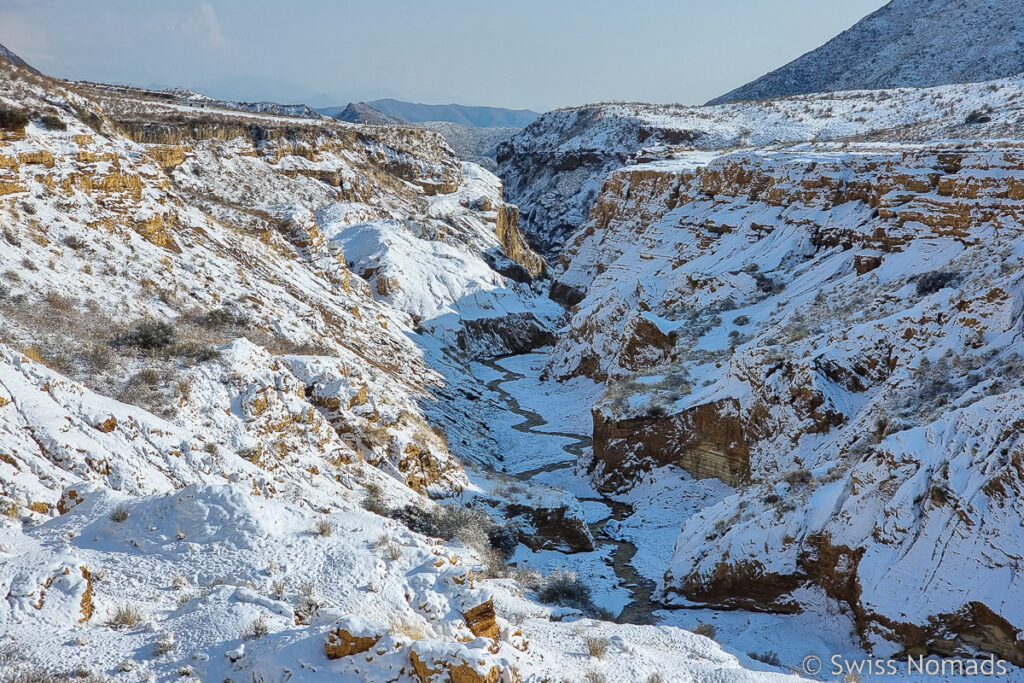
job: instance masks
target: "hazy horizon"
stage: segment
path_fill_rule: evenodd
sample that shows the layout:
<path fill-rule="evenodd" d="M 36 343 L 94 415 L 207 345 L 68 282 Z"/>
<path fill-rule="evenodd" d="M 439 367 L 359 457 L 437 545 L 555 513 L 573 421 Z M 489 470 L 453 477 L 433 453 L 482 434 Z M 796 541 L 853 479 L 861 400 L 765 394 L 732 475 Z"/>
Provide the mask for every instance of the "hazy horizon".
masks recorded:
<path fill-rule="evenodd" d="M 561 106 L 611 100 L 697 104 L 735 88 L 814 49 L 882 5 L 885 0 L 736 0 L 720 3 L 639 1 L 626 6 L 604 1 L 565 0 L 556 5 L 530 0 L 508 7 L 485 6 L 466 0 L 448 0 L 426 4 L 396 0 L 367 4 L 311 0 L 292 6 L 236 0 L 185 1 L 157 8 L 128 0 L 113 0 L 101 8 L 68 0 L 10 0 L 0 11 L 0 42 L 42 71 L 53 76 L 152 87 L 183 87 L 222 98 L 306 103 L 319 107 L 388 98 L 431 104 L 453 103 L 543 111 Z"/>

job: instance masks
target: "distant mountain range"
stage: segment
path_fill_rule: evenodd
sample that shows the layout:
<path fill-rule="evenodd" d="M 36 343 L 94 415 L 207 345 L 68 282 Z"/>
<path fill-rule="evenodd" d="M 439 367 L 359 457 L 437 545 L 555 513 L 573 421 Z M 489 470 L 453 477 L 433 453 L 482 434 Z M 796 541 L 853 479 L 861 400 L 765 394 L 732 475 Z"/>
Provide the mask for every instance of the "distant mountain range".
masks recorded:
<path fill-rule="evenodd" d="M 442 135 L 455 152 L 463 159 L 477 163 L 492 171 L 496 169 L 496 148 L 499 143 L 517 133 L 522 128 L 514 126 L 479 126 L 445 120 L 429 121 L 408 121 L 382 112 L 365 102 L 349 103 L 346 107 L 325 109 L 319 111 L 346 122 L 370 125 L 394 125 L 421 128 L 434 131 Z M 332 110 L 338 113 L 329 114 Z"/>
<path fill-rule="evenodd" d="M 539 117 L 540 113 L 525 109 L 517 110 L 485 106 L 469 106 L 456 104 L 438 105 L 430 105 L 406 102 L 392 99 L 381 99 L 359 104 L 368 105 L 377 111 L 386 115 L 410 122 L 445 121 L 478 127 L 524 127 Z M 331 107 L 317 109 L 323 114 L 336 117 L 354 105 L 350 104 L 345 107 Z"/>
<path fill-rule="evenodd" d="M 345 122 L 373 125 L 400 125 L 408 123 L 400 118 L 387 115 L 364 102 L 353 102 L 344 107 L 332 107 L 318 110 L 322 113 Z"/>
<path fill-rule="evenodd" d="M 1008 76 L 1024 71 L 1024 0 L 893 0 L 825 44 L 782 67 L 713 100 L 709 104 L 833 90 L 874 89 L 909 86 L 923 87 L 963 82 L 975 82 Z"/>

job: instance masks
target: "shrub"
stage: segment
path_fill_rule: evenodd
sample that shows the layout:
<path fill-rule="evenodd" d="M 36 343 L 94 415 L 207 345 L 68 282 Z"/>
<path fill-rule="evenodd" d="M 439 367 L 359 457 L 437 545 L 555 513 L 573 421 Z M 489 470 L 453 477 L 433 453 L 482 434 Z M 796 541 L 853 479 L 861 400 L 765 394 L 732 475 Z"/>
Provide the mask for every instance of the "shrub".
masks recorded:
<path fill-rule="evenodd" d="M 127 345 L 148 350 L 163 349 L 174 343 L 175 339 L 175 331 L 172 324 L 164 321 L 149 321 L 140 321 L 122 338 L 122 342 Z"/>
<path fill-rule="evenodd" d="M 323 517 L 316 522 L 313 529 L 314 534 L 324 537 L 328 537 L 332 536 L 335 527 L 328 517 Z"/>
<path fill-rule="evenodd" d="M 239 313 L 235 313 L 230 309 L 226 307 L 211 310 L 196 318 L 196 322 L 205 326 L 214 328 L 233 327 L 245 328 L 249 325 L 249 318 L 245 314 Z"/>
<path fill-rule="evenodd" d="M 605 675 L 599 672 L 594 671 L 590 671 L 585 674 L 583 680 L 587 683 L 607 683 L 607 679 Z"/>
<path fill-rule="evenodd" d="M 169 630 L 165 630 L 159 634 L 154 644 L 154 653 L 158 656 L 169 653 L 174 650 L 175 644 L 175 637 L 173 632 Z"/>
<path fill-rule="evenodd" d="M 49 290 L 46 294 L 44 298 L 50 308 L 59 311 L 69 311 L 76 307 L 77 300 L 71 297 L 65 296 L 53 290 Z"/>
<path fill-rule="evenodd" d="M 588 654 L 592 657 L 599 658 L 603 658 L 608 651 L 610 643 L 607 638 L 599 637 L 586 637 L 585 641 Z"/>
<path fill-rule="evenodd" d="M 68 247 L 73 250 L 80 250 L 86 246 L 86 242 L 80 238 L 74 235 L 70 235 L 64 238 L 63 243 Z"/>
<path fill-rule="evenodd" d="M 733 320 L 733 324 L 740 326 L 744 326 L 749 324 L 750 320 L 749 316 L 745 315 L 740 315 Z"/>
<path fill-rule="evenodd" d="M 965 120 L 966 124 L 970 125 L 989 122 L 992 120 L 990 116 L 981 110 L 974 110 L 968 114 Z"/>
<path fill-rule="evenodd" d="M 812 477 L 811 473 L 805 469 L 801 468 L 787 472 L 784 476 L 784 480 L 792 486 L 805 485 L 811 481 Z"/>
<path fill-rule="evenodd" d="M 103 133 L 103 119 L 97 112 L 86 109 L 77 105 L 73 105 L 77 116 L 84 123 L 98 133 Z"/>
<path fill-rule="evenodd" d="M 538 596 L 541 601 L 547 604 L 553 604 L 585 610 L 593 606 L 590 588 L 578 578 L 574 572 L 562 570 L 556 570 L 546 578 L 544 585 L 541 589 Z"/>
<path fill-rule="evenodd" d="M 952 271 L 930 271 L 917 277 L 916 282 L 916 289 L 918 296 L 925 296 L 937 292 L 942 289 L 959 282 L 960 278 L 960 274 Z"/>
<path fill-rule="evenodd" d="M 116 607 L 108 623 L 111 628 L 119 629 L 124 628 L 133 628 L 141 623 L 144 618 L 142 611 L 136 606 L 126 603 L 122 603 Z"/>
<path fill-rule="evenodd" d="M 381 516 L 391 516 L 392 512 L 391 509 L 383 499 L 383 491 L 381 487 L 374 483 L 365 485 L 366 495 L 361 502 L 361 506 L 368 511 Z M 414 528 L 410 524 L 410 528 Z"/>
<path fill-rule="evenodd" d="M 698 623 L 692 630 L 693 633 L 709 638 L 713 640 L 717 635 L 717 627 L 711 624 L 703 623 Z"/>
<path fill-rule="evenodd" d="M 518 545 L 518 531 L 516 527 L 509 525 L 496 525 L 488 531 L 487 535 L 490 546 L 498 551 L 506 558 L 511 557 L 514 553 Z"/>
<path fill-rule="evenodd" d="M 660 672 L 656 672 L 649 675 L 647 679 L 646 683 L 667 683 L 665 678 Z"/>
<path fill-rule="evenodd" d="M 49 130 L 67 131 L 67 126 L 58 116 L 50 114 L 52 115 L 43 115 L 40 119 L 41 124 Z"/>
<path fill-rule="evenodd" d="M 755 280 L 758 290 L 766 294 L 777 294 L 785 289 L 785 283 L 773 279 L 760 272 L 755 272 L 750 274 Z"/>
<path fill-rule="evenodd" d="M 175 590 L 183 590 L 188 587 L 189 583 L 188 578 L 181 574 L 177 574 L 172 578 L 171 587 Z"/>
<path fill-rule="evenodd" d="M 123 522 L 128 519 L 130 513 L 129 512 L 128 508 L 122 505 L 117 507 L 110 515 L 110 520 L 119 523 Z"/>
<path fill-rule="evenodd" d="M 276 580 L 272 582 L 270 590 L 272 596 L 277 600 L 283 600 L 286 594 L 287 588 L 287 583 L 283 580 Z"/>
<path fill-rule="evenodd" d="M 0 129 L 11 130 L 22 129 L 29 123 L 30 117 L 27 111 L 19 109 L 15 109 L 7 107 L 0 107 Z"/>
<path fill-rule="evenodd" d="M 68 683 L 70 678 L 63 675 L 58 675 L 43 669 L 24 664 L 20 664 L 8 670 L 0 680 L 4 683 Z"/>
<path fill-rule="evenodd" d="M 747 653 L 750 658 L 764 663 L 773 666 L 777 667 L 781 666 L 781 661 L 778 653 L 772 650 L 769 650 L 761 653 L 751 652 Z"/>
<path fill-rule="evenodd" d="M 252 640 L 262 638 L 266 636 L 270 633 L 270 627 L 265 615 L 261 613 L 246 627 L 242 637 L 246 640 Z"/>

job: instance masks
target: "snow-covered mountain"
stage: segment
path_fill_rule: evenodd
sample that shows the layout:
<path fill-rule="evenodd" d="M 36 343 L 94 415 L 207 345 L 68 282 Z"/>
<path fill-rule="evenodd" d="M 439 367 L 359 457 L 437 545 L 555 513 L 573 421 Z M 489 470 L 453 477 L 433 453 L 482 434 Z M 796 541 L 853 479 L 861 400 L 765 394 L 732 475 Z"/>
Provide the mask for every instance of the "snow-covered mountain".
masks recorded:
<path fill-rule="evenodd" d="M 1024 4 L 1018 0 L 893 0 L 825 44 L 791 62 L 713 100 L 709 104 L 743 100 L 755 100 L 795 94 L 842 90 L 891 88 L 908 86 L 923 87 L 955 83 L 984 81 L 1014 75 L 1024 70 Z"/>
<path fill-rule="evenodd" d="M 382 99 L 369 102 L 370 106 L 388 115 L 412 122 L 444 121 L 477 127 L 522 127 L 529 124 L 540 115 L 536 112 L 526 109 L 511 109 L 487 106 L 471 106 L 456 104 L 434 105 L 406 102 L 393 99 Z"/>

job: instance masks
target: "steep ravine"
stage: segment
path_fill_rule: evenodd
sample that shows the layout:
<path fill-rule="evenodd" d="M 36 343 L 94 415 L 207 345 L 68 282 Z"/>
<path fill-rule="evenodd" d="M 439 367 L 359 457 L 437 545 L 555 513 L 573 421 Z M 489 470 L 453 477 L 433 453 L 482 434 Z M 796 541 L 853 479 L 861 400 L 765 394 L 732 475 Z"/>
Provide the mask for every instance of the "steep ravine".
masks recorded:
<path fill-rule="evenodd" d="M 665 607 L 651 600 L 654 583 L 641 575 L 630 562 L 638 550 L 632 543 L 611 538 L 604 527 L 611 520 L 623 520 L 633 513 L 633 507 L 604 495 L 598 497 L 580 497 L 581 502 L 589 501 L 604 504 L 612 510 L 611 515 L 590 524 L 590 529 L 598 546 L 613 546 L 612 567 L 622 586 L 629 591 L 631 599 L 617 617 L 618 623 L 651 624 L 657 621 L 654 611 Z M 562 446 L 569 459 L 511 474 L 518 479 L 527 483 L 540 474 L 573 467 L 586 450 L 592 447 L 592 439 L 588 436 L 543 428 L 549 423 L 543 416 L 522 406 L 514 396 L 502 388 L 502 384 L 525 378 L 522 374 L 503 367 L 494 359 L 482 363 L 502 376 L 488 381 L 487 386 L 497 394 L 509 411 L 523 418 L 522 422 L 512 426 L 518 431 L 548 436 L 559 436 L 574 440 Z"/>

